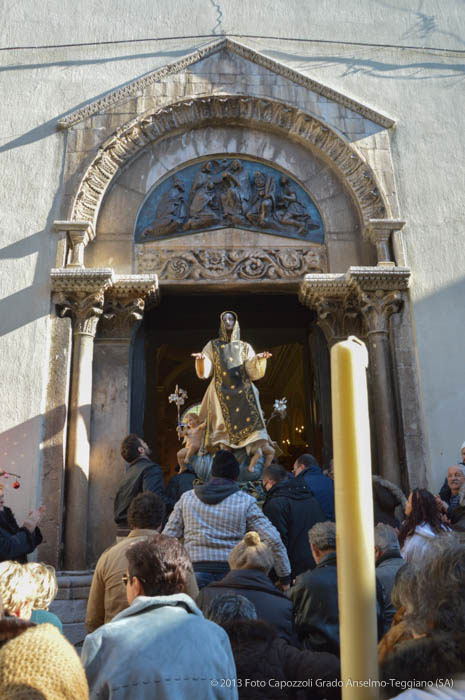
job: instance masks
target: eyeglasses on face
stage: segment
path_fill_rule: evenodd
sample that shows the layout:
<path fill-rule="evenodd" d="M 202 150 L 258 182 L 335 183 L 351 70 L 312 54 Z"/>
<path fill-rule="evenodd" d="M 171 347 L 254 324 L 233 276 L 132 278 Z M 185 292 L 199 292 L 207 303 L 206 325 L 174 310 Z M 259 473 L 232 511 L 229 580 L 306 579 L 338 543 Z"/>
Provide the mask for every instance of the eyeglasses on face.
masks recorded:
<path fill-rule="evenodd" d="M 134 576 L 132 576 L 132 577 L 127 574 L 124 574 L 122 577 L 122 581 L 124 586 L 128 586 L 127 585 L 130 579 L 134 578 Z M 146 583 L 146 580 L 141 577 L 137 576 L 138 580 L 143 583 Z"/>

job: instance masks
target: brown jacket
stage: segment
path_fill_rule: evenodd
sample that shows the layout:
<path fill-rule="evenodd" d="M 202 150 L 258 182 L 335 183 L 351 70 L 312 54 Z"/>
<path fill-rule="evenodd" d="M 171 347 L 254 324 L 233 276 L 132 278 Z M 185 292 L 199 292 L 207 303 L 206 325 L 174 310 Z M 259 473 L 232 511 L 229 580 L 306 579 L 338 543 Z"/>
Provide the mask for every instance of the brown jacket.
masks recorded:
<path fill-rule="evenodd" d="M 87 606 L 86 619 L 86 626 L 89 633 L 95 630 L 102 625 L 108 623 L 120 612 L 128 607 L 125 588 L 122 581 L 122 577 L 127 570 L 128 564 L 126 552 L 133 544 L 157 533 L 157 531 L 146 529 L 134 529 L 121 541 L 105 550 L 97 562 L 92 582 Z M 184 592 L 195 600 L 199 592 L 193 571 L 188 574 Z"/>

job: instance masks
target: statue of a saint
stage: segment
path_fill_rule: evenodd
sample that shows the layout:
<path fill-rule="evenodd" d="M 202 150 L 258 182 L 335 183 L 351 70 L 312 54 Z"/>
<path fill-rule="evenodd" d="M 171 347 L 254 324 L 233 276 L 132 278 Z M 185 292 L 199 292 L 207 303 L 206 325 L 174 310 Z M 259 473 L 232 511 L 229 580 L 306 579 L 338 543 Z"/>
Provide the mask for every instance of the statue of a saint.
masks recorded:
<path fill-rule="evenodd" d="M 246 448 L 248 454 L 252 454 L 269 440 L 264 417 L 260 406 L 258 390 L 252 382 L 263 377 L 266 369 L 266 361 L 272 355 L 268 352 L 256 353 L 249 344 L 240 340 L 240 330 L 237 315 L 233 312 L 227 311 L 222 313 L 219 338 L 209 341 L 201 353 L 194 353 L 197 376 L 206 379 L 212 376 L 212 380 L 204 396 L 199 413 L 200 420 L 206 422 L 204 451 L 217 447 L 232 449 Z"/>

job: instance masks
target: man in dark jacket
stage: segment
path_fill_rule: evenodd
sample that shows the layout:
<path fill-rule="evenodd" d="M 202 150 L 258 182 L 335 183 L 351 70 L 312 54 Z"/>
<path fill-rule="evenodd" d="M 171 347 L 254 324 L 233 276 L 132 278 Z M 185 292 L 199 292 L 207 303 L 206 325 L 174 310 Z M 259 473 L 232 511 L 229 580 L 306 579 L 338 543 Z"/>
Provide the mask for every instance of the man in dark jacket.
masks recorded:
<path fill-rule="evenodd" d="M 262 510 L 279 532 L 282 540 L 287 550 L 291 566 L 291 576 L 293 581 L 297 575 L 315 567 L 315 562 L 312 555 L 308 537 L 309 530 L 318 522 L 322 522 L 326 520 L 323 510 L 305 483 L 298 479 L 289 478 L 288 472 L 281 466 L 277 464 L 273 464 L 263 470 L 262 481 L 266 494 Z"/>
<path fill-rule="evenodd" d="M 123 441 L 121 447 L 121 455 L 125 461 L 129 463 L 129 468 L 124 479 L 117 492 L 114 504 L 114 519 L 119 528 L 123 530 L 128 530 L 127 513 L 130 504 L 134 497 L 145 491 L 150 491 L 160 496 L 165 504 L 168 504 L 162 473 L 160 466 L 149 459 L 151 451 L 147 444 L 138 435 L 130 434 Z"/>
<path fill-rule="evenodd" d="M 168 514 L 170 513 L 176 503 L 186 491 L 193 489 L 193 482 L 197 477 L 196 473 L 192 470 L 188 464 L 185 469 L 181 470 L 172 476 L 166 486 L 166 493 L 168 500 Z"/>
<path fill-rule="evenodd" d="M 306 484 L 311 491 L 323 510 L 326 520 L 335 521 L 334 491 L 334 484 L 333 480 L 323 474 L 315 458 L 310 454 L 302 454 L 295 462 L 293 468 L 293 473 L 296 478 L 296 482 Z"/>
<path fill-rule="evenodd" d="M 10 508 L 4 506 L 4 495 L 3 488 L 0 488 L 0 561 L 16 560 L 20 563 L 27 563 L 27 554 L 31 553 L 42 541 L 42 535 L 40 530 L 37 526 L 45 511 L 45 507 L 41 506 L 37 511 L 30 512 L 20 528 Z"/>
<path fill-rule="evenodd" d="M 339 617 L 337 579 L 336 540 L 336 527 L 334 523 L 327 521 L 313 526 L 309 533 L 309 538 L 313 556 L 316 563 L 316 568 L 298 576 L 295 584 L 290 590 L 288 594 L 294 604 L 295 623 L 297 634 L 304 647 L 320 652 L 327 652 L 339 655 Z M 384 600 L 384 594 L 381 584 L 377 581 L 377 597 L 378 639 L 382 636 L 384 627 L 383 610 L 385 605 Z"/>

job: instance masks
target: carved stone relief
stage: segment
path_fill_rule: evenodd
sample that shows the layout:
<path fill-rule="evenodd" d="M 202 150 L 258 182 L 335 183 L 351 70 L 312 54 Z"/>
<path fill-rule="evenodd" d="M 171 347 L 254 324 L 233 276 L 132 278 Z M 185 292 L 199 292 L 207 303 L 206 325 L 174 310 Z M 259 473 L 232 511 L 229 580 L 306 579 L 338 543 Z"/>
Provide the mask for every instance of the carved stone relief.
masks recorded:
<path fill-rule="evenodd" d="M 269 165 L 244 159 L 218 158 L 195 163 L 182 169 L 159 185 L 149 194 L 140 210 L 135 227 L 135 237 L 138 242 L 186 234 L 198 230 L 209 230 L 233 226 L 323 243 L 323 223 L 316 207 L 309 196 L 298 183 Z"/>
<path fill-rule="evenodd" d="M 316 245 L 311 248 L 233 249 L 208 248 L 191 250 L 170 249 L 138 250 L 138 270 L 145 273 L 155 272 L 160 280 L 194 281 L 199 280 L 224 281 L 251 280 L 285 280 L 300 279 L 308 272 L 320 272 L 327 269 L 326 252 L 325 247 Z"/>
<path fill-rule="evenodd" d="M 89 221 L 95 225 L 99 206 L 110 183 L 119 170 L 148 145 L 174 130 L 183 130 L 223 123 L 270 130 L 284 130 L 288 136 L 320 151 L 341 176 L 352 195 L 365 226 L 370 219 L 384 218 L 387 214 L 383 197 L 378 188 L 372 171 L 353 148 L 327 126 L 309 114 L 288 105 L 267 99 L 237 96 L 213 96 L 183 101 L 161 109 L 154 113 L 141 115 L 120 129 L 103 144 L 85 173 L 74 202 L 71 219 Z M 260 219 L 267 216 L 267 204 L 254 214 Z M 180 219 L 180 211 L 174 217 Z"/>

